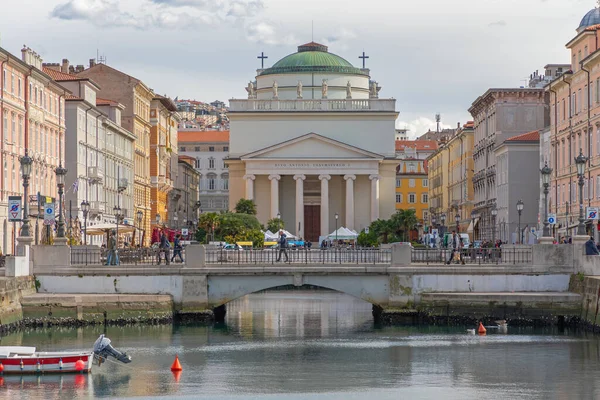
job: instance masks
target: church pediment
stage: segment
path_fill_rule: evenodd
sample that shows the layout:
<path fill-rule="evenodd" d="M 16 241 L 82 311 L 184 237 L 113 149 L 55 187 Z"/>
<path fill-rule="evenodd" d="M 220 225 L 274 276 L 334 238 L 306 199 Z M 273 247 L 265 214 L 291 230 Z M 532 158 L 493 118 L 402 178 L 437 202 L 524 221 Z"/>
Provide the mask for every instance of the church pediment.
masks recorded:
<path fill-rule="evenodd" d="M 247 154 L 240 158 L 244 160 L 255 159 L 383 159 L 382 155 L 370 152 L 348 144 L 313 133 L 305 135 Z"/>

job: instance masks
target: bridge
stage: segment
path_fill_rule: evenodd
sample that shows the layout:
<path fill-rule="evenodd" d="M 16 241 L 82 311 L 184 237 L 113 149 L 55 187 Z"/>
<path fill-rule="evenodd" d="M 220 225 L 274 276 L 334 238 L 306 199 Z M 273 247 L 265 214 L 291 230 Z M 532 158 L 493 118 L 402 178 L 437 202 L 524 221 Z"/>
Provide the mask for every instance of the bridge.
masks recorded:
<path fill-rule="evenodd" d="M 177 312 L 196 313 L 216 309 L 241 296 L 276 287 L 309 285 L 335 290 L 366 301 L 381 309 L 410 308 L 426 305 L 437 307 L 453 301 L 488 303 L 492 302 L 517 305 L 525 300 L 534 303 L 552 303 L 552 308 L 573 310 L 575 305 L 579 308 L 581 300 L 579 296 L 567 297 L 571 275 L 577 272 L 580 263 L 573 246 L 538 245 L 534 246 L 506 246 L 501 253 L 472 253 L 464 255 L 465 265 L 445 265 L 448 254 L 438 251 L 421 252 L 406 245 L 394 245 L 391 249 L 377 250 L 345 250 L 325 251 L 317 250 L 290 252 L 290 261 L 276 263 L 276 251 L 233 251 L 212 250 L 199 245 L 186 247 L 185 264 L 156 265 L 156 254 L 130 255 L 131 263 L 114 266 L 102 265 L 102 254 L 84 254 L 76 248 L 53 246 L 33 246 L 34 273 L 39 283 L 39 293 L 53 293 L 171 295 Z"/>

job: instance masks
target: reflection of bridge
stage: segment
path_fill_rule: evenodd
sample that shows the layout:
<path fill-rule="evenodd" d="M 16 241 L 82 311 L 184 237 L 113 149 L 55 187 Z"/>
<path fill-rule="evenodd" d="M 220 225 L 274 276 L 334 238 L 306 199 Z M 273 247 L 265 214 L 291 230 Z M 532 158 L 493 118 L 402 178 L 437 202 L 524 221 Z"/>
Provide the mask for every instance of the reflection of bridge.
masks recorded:
<path fill-rule="evenodd" d="M 436 294 L 480 292 L 484 297 L 494 294 L 494 302 L 510 301 L 510 292 L 567 292 L 573 265 L 561 264 L 561 258 L 530 250 L 532 257 L 531 262 L 522 264 L 508 258 L 509 250 L 502 255 L 504 262 L 478 265 L 427 265 L 411 263 L 412 249 L 404 245 L 396 245 L 388 251 L 372 251 L 364 254 L 347 252 L 346 261 L 329 261 L 319 249 L 296 254 L 316 253 L 314 262 L 300 261 L 287 264 L 274 262 L 270 259 L 259 259 L 256 252 L 247 260 L 240 259 L 218 262 L 213 256 L 228 254 L 228 252 L 211 253 L 202 246 L 188 246 L 186 250 L 186 265 L 174 264 L 169 266 L 143 265 L 97 266 L 69 265 L 70 255 L 63 255 L 65 263 L 48 265 L 51 257 L 43 256 L 44 248 L 34 248 L 35 274 L 41 285 L 40 293 L 157 294 L 170 294 L 178 310 L 185 312 L 197 312 L 218 307 L 232 300 L 250 293 L 286 285 L 302 286 L 309 285 L 331 289 L 348 294 L 384 308 L 414 306 Z M 270 257 L 276 252 L 263 252 Z M 548 295 L 542 300 L 548 303 Z"/>

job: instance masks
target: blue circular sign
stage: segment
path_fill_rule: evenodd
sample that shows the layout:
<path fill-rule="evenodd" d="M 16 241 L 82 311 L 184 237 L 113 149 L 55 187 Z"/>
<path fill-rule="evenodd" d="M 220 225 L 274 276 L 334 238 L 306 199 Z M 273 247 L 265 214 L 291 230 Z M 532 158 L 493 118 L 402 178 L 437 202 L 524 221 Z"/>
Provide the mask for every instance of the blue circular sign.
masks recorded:
<path fill-rule="evenodd" d="M 551 224 L 555 224 L 556 221 L 554 217 L 549 217 L 548 219 L 548 223 Z"/>
<path fill-rule="evenodd" d="M 52 214 L 54 210 L 52 207 L 48 207 L 47 209 L 46 207 L 46 213 L 48 214 Z"/>

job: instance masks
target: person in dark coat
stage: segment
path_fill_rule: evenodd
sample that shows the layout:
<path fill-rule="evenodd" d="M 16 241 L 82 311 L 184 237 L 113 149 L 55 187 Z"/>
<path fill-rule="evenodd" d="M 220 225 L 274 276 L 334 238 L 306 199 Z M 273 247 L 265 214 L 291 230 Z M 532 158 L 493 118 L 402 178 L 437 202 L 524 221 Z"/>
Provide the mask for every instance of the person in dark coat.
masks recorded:
<path fill-rule="evenodd" d="M 600 255 L 600 252 L 599 252 L 595 243 L 593 237 L 589 237 L 591 238 L 585 243 L 585 247 L 586 255 Z"/>
<path fill-rule="evenodd" d="M 164 252 L 165 262 L 166 265 L 170 265 L 170 259 L 169 255 L 170 251 L 169 252 L 170 247 L 170 243 L 166 234 L 164 230 L 163 229 L 160 239 L 158 254 L 157 261 L 157 265 L 160 265 L 161 257 L 161 252 Z"/>
<path fill-rule="evenodd" d="M 286 262 L 289 260 L 286 249 L 287 247 L 287 243 L 286 236 L 283 232 L 283 230 L 280 230 L 278 244 L 279 242 L 279 250 L 278 254 L 277 261 L 281 261 L 281 257 L 282 253 L 284 254 L 286 258 Z"/>
<path fill-rule="evenodd" d="M 181 243 L 181 235 L 177 234 L 174 241 L 174 250 L 173 255 L 171 258 L 171 262 L 174 262 L 175 257 L 178 256 L 182 264 L 184 261 L 182 254 L 183 247 Z"/>

